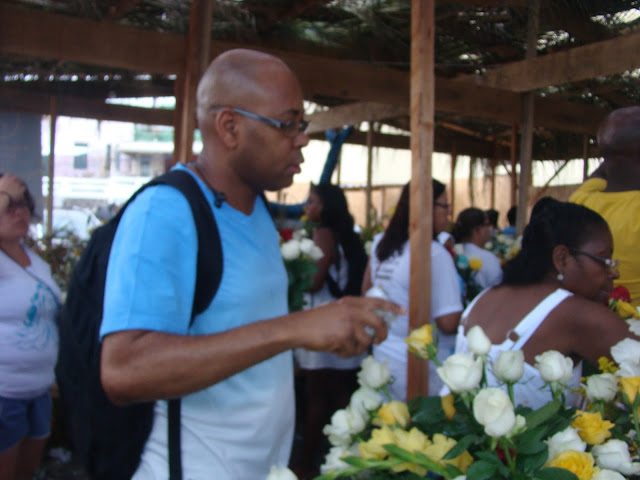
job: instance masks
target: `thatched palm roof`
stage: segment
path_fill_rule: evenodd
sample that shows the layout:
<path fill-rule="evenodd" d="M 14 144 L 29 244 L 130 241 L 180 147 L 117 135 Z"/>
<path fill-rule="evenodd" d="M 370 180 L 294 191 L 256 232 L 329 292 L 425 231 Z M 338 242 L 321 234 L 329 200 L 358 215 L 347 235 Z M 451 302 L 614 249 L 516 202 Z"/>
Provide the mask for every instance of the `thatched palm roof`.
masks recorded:
<path fill-rule="evenodd" d="M 542 0 L 537 41 L 537 56 L 549 64 L 523 73 L 527 36 L 527 2 L 523 0 L 460 0 L 435 3 L 436 149 L 446 151 L 455 142 L 460 153 L 507 158 L 512 125 L 519 123 L 520 91 L 535 90 L 538 100 L 534 158 L 560 158 L 582 156 L 584 134 L 593 134 L 598 121 L 611 109 L 640 103 L 637 54 L 628 53 L 640 42 L 640 0 Z M 133 120 L 171 124 L 172 116 L 159 114 L 151 120 L 141 114 L 108 112 L 100 107 L 108 97 L 173 96 L 176 75 L 181 66 L 178 58 L 189 26 L 190 0 L 6 0 L 0 7 L 0 96 L 4 108 L 31 110 L 51 93 L 69 99 L 65 108 L 102 118 L 129 114 Z M 302 78 L 307 99 L 325 107 L 341 106 L 344 123 L 372 119 L 408 132 L 408 99 L 411 32 L 410 2 L 394 0 L 225 0 L 214 2 L 211 31 L 214 51 L 236 45 L 280 51 Z M 407 146 L 406 138 L 380 137 L 378 141 Z M 560 56 L 567 51 L 576 52 L 576 61 Z M 118 39 L 132 39 L 128 46 L 118 45 Z M 324 113 L 331 125 L 338 115 Z"/>

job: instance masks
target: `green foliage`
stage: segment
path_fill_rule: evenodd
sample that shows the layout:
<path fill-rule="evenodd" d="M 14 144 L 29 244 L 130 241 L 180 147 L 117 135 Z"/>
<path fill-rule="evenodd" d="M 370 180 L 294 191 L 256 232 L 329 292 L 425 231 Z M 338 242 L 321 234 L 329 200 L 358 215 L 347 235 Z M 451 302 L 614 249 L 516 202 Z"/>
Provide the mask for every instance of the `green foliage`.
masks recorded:
<path fill-rule="evenodd" d="M 316 264 L 309 258 L 305 256 L 301 256 L 293 260 L 286 260 L 284 261 L 287 272 L 289 285 L 288 292 L 288 296 L 289 308 L 291 312 L 302 310 L 305 304 L 304 293 L 308 291 L 313 282 L 313 275 L 317 272 L 318 268 Z"/>
<path fill-rule="evenodd" d="M 57 230 L 39 239 L 27 237 L 24 242 L 28 246 L 50 266 L 53 277 L 63 293 L 67 291 L 71 274 L 83 251 L 87 242 L 68 230 Z"/>

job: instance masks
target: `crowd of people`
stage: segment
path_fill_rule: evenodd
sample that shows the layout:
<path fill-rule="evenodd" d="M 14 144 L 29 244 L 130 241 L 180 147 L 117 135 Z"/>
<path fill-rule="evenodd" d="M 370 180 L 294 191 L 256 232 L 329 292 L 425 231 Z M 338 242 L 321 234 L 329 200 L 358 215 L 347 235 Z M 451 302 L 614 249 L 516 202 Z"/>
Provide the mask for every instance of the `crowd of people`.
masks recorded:
<path fill-rule="evenodd" d="M 323 425 L 333 411 L 344 406 L 357 386 L 356 370 L 367 351 L 390 368 L 394 380 L 390 393 L 394 399 L 406 400 L 411 258 L 409 218 L 409 182 L 405 185 L 386 229 L 375 237 L 368 261 L 341 188 L 327 184 L 312 185 L 304 212 L 316 226 L 312 238 L 322 251 L 304 311 L 287 312 L 287 275 L 280 254 L 278 232 L 260 193 L 290 186 L 303 161 L 301 150 L 308 142 L 301 85 L 287 65 L 273 55 L 238 48 L 219 55 L 206 70 L 197 89 L 197 117 L 203 143 L 202 152 L 193 163 L 174 167 L 191 175 L 206 198 L 220 233 L 224 266 L 220 285 L 211 304 L 191 322 L 197 265 L 198 236 L 187 199 L 167 184 L 148 187 L 129 204 L 122 215 L 109 256 L 101 331 L 101 383 L 116 406 L 155 400 L 153 426 L 133 479 L 168 479 L 168 399 L 182 397 L 180 423 L 183 478 L 200 479 L 265 478 L 271 465 L 288 465 L 294 434 L 294 358 L 304 377 L 305 413 L 300 471 L 313 475 Z M 604 305 L 616 282 L 629 287 L 634 305 L 640 305 L 640 261 L 635 253 L 640 228 L 640 107 L 613 111 L 599 131 L 598 140 L 605 163 L 566 203 L 546 197 L 533 206 L 518 255 L 504 265 L 482 246 L 498 231 L 494 213 L 471 207 L 459 213 L 450 232 L 466 256 L 482 260 L 476 279 L 484 290 L 467 305 L 453 254 L 438 241 L 449 228 L 451 211 L 445 185 L 433 179 L 433 215 L 430 272 L 431 313 L 427 321 L 437 327 L 439 359 L 466 350 L 465 333 L 476 324 L 482 326 L 493 345 L 490 356 L 510 348 L 524 351 L 527 381 L 515 393 L 522 404 L 537 406 L 549 400 L 538 390 L 540 379 L 531 365 L 537 354 L 552 349 L 576 359 L 574 383 L 580 380 L 580 359 L 593 363 L 629 332 L 626 325 Z M 47 265 L 22 243 L 36 206 L 23 181 L 11 174 L 0 175 L 0 415 L 0 479 L 29 479 L 38 466 L 50 430 L 51 395 L 58 344 L 55 318 L 60 307 L 60 294 Z M 444 386 L 433 368 L 429 375 L 429 392 L 438 395 Z M 373 286 L 381 290 L 386 298 L 365 296 Z M 379 312 L 391 312 L 396 319 L 387 326 Z"/>

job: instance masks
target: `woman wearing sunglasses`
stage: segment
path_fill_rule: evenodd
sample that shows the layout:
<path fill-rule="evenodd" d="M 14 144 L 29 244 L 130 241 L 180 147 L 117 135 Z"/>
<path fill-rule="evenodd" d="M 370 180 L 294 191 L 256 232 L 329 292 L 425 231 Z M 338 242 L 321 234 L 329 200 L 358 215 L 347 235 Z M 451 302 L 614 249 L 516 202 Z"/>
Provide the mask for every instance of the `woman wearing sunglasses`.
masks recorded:
<path fill-rule="evenodd" d="M 536 356 L 552 349 L 572 358 L 575 366 L 570 387 L 579 387 L 583 359 L 597 366 L 599 357 L 610 357 L 610 348 L 625 337 L 636 338 L 629 332 L 627 324 L 606 306 L 613 287 L 613 280 L 618 278 L 617 263 L 612 257 L 613 241 L 608 225 L 599 214 L 587 208 L 547 197 L 540 200 L 534 207 L 530 221 L 524 231 L 521 252 L 503 267 L 504 277 L 500 285 L 484 291 L 468 306 L 463 314 L 456 341 L 456 353 L 468 352 L 465 333 L 475 325 L 480 325 L 492 344 L 489 356 L 495 361 L 501 350 L 523 350 L 525 364 L 525 375 L 515 387 L 515 403 L 538 408 L 550 401 L 551 396 L 534 365 Z M 489 383 L 494 385 L 498 382 L 489 374 Z M 576 398 L 569 395 L 566 402 L 572 404 Z"/>
<path fill-rule="evenodd" d="M 52 278 L 49 266 L 23 243 L 34 209 L 33 198 L 23 181 L 11 174 L 0 174 L 0 478 L 11 480 L 30 478 L 39 465 L 50 429 L 52 407 L 50 390 L 54 380 L 54 369 L 58 348 L 58 337 L 55 319 L 59 306 L 60 291 Z"/>

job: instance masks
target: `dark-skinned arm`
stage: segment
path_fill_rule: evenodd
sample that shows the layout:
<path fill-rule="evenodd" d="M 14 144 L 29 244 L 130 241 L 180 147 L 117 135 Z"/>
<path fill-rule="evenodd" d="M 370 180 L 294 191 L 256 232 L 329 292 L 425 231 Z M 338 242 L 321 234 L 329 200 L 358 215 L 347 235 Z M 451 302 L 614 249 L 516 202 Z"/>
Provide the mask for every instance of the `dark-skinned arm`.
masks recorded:
<path fill-rule="evenodd" d="M 378 343 L 386 339 L 387 331 L 383 319 L 372 311 L 378 309 L 389 310 L 398 314 L 405 313 L 401 307 L 380 299 L 346 297 L 340 300 L 317 308 L 251 324 L 217 334 L 188 336 L 141 330 L 121 331 L 107 335 L 103 340 L 101 363 L 101 379 L 107 395 L 115 404 L 125 404 L 156 399 L 180 397 L 208 387 L 252 366 L 287 350 L 300 347 L 311 350 L 330 351 L 344 357 L 362 354 L 373 342 Z M 373 327 L 375 336 L 368 334 L 364 327 Z"/>

